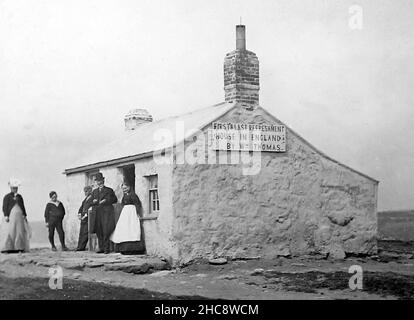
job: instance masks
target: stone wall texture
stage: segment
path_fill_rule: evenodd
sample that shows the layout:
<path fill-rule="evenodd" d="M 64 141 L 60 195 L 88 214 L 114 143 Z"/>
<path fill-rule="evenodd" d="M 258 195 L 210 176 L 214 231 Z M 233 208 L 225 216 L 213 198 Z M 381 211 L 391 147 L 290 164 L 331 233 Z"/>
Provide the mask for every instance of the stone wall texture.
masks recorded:
<path fill-rule="evenodd" d="M 136 191 L 143 204 L 145 218 L 157 218 L 143 221 L 147 252 L 170 259 L 173 264 L 182 264 L 198 258 L 224 257 L 235 258 L 272 257 L 308 254 L 322 254 L 341 259 L 347 254 L 371 254 L 376 252 L 377 216 L 377 182 L 325 156 L 288 128 L 286 134 L 286 153 L 261 152 L 260 157 L 260 169 L 256 175 L 246 175 L 244 163 L 222 164 L 232 156 L 240 156 L 239 152 L 213 151 L 220 164 L 191 164 L 186 161 L 176 161 L 183 156 L 195 155 L 205 157 L 198 149 L 205 148 L 207 129 L 196 133 L 198 140 L 190 136 L 184 148 L 176 148 L 174 164 L 158 164 L 150 157 L 135 161 Z M 83 188 L 86 182 L 86 173 L 75 173 L 67 176 L 67 213 L 65 227 L 69 245 L 76 246 L 79 229 L 79 223 L 76 214 L 83 197 Z M 217 121 L 277 124 L 282 124 L 260 107 L 250 111 L 240 104 Z M 148 176 L 158 173 L 160 202 L 160 212 L 156 215 L 149 214 Z M 121 166 L 99 168 L 106 178 L 106 184 L 114 189 L 120 202 L 122 196 L 121 185 L 123 179 Z"/>
<path fill-rule="evenodd" d="M 258 105 L 259 101 L 259 61 L 255 53 L 245 50 L 234 50 L 234 51 L 226 55 L 224 61 L 224 78 L 225 100 L 227 102 L 238 102 L 247 107 L 254 107 Z"/>
<path fill-rule="evenodd" d="M 376 252 L 377 210 L 377 182 L 348 168 L 323 155 L 304 140 L 287 128 L 287 151 L 283 153 L 261 152 L 261 169 L 257 175 L 243 175 L 242 164 L 174 164 L 172 180 L 173 194 L 173 238 L 178 251 L 178 263 L 185 263 L 201 257 L 227 257 L 234 258 L 271 257 L 307 254 L 321 254 L 342 259 L 346 254 L 371 254 Z M 277 124 L 282 124 L 261 108 L 249 111 L 239 105 L 218 121 Z"/>

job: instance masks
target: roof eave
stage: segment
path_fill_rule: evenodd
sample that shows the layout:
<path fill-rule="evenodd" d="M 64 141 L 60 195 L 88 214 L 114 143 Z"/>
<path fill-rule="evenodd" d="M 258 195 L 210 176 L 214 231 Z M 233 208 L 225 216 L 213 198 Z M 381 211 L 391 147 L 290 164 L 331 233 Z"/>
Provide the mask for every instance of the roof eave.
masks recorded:
<path fill-rule="evenodd" d="M 62 173 L 68 175 L 77 173 L 86 172 L 104 167 L 122 164 L 126 164 L 126 163 L 145 158 L 152 156 L 155 151 L 152 151 L 144 153 L 115 159 L 114 159 L 95 163 L 77 167 L 67 169 Z"/>

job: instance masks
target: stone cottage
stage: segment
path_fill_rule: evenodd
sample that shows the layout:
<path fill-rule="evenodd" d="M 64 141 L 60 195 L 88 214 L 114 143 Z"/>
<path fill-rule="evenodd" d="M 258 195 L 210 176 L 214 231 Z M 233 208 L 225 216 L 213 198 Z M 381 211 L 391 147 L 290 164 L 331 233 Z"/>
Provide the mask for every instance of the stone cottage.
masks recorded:
<path fill-rule="evenodd" d="M 143 226 L 147 253 L 168 258 L 175 264 L 185 263 L 198 258 L 224 257 L 233 258 L 271 257 L 308 254 L 319 254 L 342 257 L 346 254 L 370 254 L 376 252 L 377 210 L 377 195 L 378 181 L 334 160 L 317 149 L 259 104 L 259 60 L 253 52 L 246 50 L 245 25 L 236 26 L 236 49 L 224 57 L 224 80 L 225 102 L 178 116 L 155 121 L 146 110 L 139 109 L 131 110 L 125 117 L 125 136 L 89 153 L 82 159 L 65 170 L 69 193 L 66 232 L 76 240 L 79 225 L 75 213 L 82 199 L 82 187 L 93 182 L 94 175 L 100 171 L 106 178 L 106 184 L 114 189 L 121 200 L 121 183 L 126 180 L 132 183 L 143 204 L 144 210 Z"/>

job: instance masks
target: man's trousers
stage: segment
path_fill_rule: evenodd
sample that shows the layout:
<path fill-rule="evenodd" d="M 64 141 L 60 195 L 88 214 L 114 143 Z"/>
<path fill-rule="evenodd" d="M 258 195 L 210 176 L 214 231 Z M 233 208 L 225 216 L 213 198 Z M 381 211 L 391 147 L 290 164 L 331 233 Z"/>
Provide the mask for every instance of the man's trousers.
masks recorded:
<path fill-rule="evenodd" d="M 99 248 L 101 251 L 110 252 L 110 237 L 113 232 L 115 228 L 115 218 L 114 209 L 112 205 L 109 206 L 97 207 L 96 222 L 96 232 L 98 239 Z"/>
<path fill-rule="evenodd" d="M 84 218 L 86 219 L 81 220 L 81 224 L 80 228 L 79 237 L 78 241 L 77 250 L 85 250 L 88 242 L 88 218 Z"/>
<path fill-rule="evenodd" d="M 54 238 L 54 233 L 55 229 L 57 230 L 62 248 L 65 247 L 65 236 L 62 223 L 63 218 L 59 217 L 50 217 L 48 222 L 49 236 L 49 240 L 52 247 L 55 247 Z"/>

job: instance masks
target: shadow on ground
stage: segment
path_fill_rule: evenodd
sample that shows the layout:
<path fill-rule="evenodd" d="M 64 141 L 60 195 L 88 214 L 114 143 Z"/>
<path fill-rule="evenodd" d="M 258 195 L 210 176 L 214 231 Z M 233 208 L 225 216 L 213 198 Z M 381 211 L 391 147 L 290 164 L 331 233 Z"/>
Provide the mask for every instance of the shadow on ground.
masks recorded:
<path fill-rule="evenodd" d="M 317 293 L 317 289 L 341 290 L 345 290 L 349 288 L 349 282 L 350 274 L 345 272 L 321 272 L 315 271 L 300 273 L 290 273 L 270 271 L 263 273 L 269 284 L 278 285 L 283 289 L 291 291 Z M 363 279 L 363 289 L 365 292 L 377 294 L 385 297 L 391 295 L 403 299 L 414 299 L 414 278 L 410 276 L 398 274 L 391 272 L 379 273 L 369 272 L 365 272 Z"/>
<path fill-rule="evenodd" d="M 57 300 L 157 300 L 161 299 L 166 300 L 192 300 L 194 299 L 201 300 L 206 298 L 199 296 L 176 296 L 164 293 L 154 292 L 144 289 L 135 289 L 92 282 L 76 280 L 64 279 L 62 290 L 50 290 L 48 283 L 48 279 L 42 278 L 9 278 L 0 275 L 0 299 L 3 300 Z"/>

